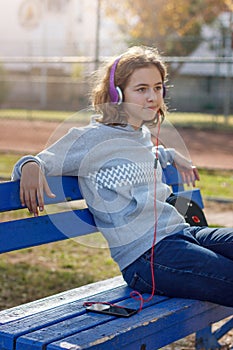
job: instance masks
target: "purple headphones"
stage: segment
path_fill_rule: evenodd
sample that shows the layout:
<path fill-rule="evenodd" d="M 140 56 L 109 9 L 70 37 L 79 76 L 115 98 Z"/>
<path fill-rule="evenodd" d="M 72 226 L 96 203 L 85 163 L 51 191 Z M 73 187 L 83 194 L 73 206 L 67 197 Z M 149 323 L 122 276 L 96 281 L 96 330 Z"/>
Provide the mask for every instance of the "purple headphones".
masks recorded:
<path fill-rule="evenodd" d="M 110 98 L 112 103 L 120 105 L 123 101 L 123 94 L 120 88 L 121 87 L 115 86 L 115 73 L 117 66 L 118 63 L 121 57 L 118 57 L 114 62 L 111 68 L 109 80 L 109 92 Z"/>
<path fill-rule="evenodd" d="M 121 89 L 117 86 L 115 86 L 115 73 L 117 66 L 117 65 L 121 58 L 121 56 L 120 55 L 114 62 L 111 68 L 109 80 L 109 93 L 111 101 L 113 104 L 117 104 L 120 105 L 123 101 L 123 94 Z M 163 84 L 163 98 L 165 98 L 166 94 L 166 87 L 164 83 Z"/>

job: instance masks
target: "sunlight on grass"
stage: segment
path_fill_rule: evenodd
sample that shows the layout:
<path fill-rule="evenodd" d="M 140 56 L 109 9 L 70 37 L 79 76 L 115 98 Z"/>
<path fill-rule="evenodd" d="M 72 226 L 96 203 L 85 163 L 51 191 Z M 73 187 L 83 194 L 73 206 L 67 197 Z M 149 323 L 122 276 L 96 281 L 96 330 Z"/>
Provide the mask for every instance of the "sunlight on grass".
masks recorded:
<path fill-rule="evenodd" d="M 13 110 L 4 109 L 0 109 L 0 118 L 3 118 L 19 120 L 38 120 L 50 122 L 51 121 L 56 121 L 60 122 L 68 119 L 71 118 L 77 114 L 80 122 L 84 122 L 88 120 L 88 116 L 86 112 L 82 114 L 82 110 L 77 113 L 76 111 L 59 111 L 37 110 L 21 110 L 17 109 Z"/>
<path fill-rule="evenodd" d="M 14 165 L 19 158 L 21 156 L 17 154 L 7 153 L 0 153 L 0 178 L 10 179 L 11 173 Z"/>
<path fill-rule="evenodd" d="M 222 171 L 214 170 L 200 169 L 200 174 L 201 180 L 198 184 L 198 186 L 201 190 L 203 197 L 218 197 L 222 198 L 231 199 L 233 200 L 233 176 L 232 171 Z"/>
<path fill-rule="evenodd" d="M 215 129 L 227 131 L 233 131 L 233 115 L 228 116 L 227 120 L 223 115 L 204 114 L 200 113 L 185 113 L 171 112 L 173 113 L 168 113 L 167 118 L 173 125 L 181 127 L 192 127 L 202 129 Z"/>
<path fill-rule="evenodd" d="M 215 129 L 229 130 L 233 131 L 233 115 L 229 115 L 227 119 L 222 115 L 220 115 L 197 113 L 190 113 L 172 112 L 167 114 L 167 118 L 173 125 L 183 127 L 189 127 Z M 0 118 L 32 120 L 53 121 L 58 121 L 58 122 L 66 120 L 73 116 L 73 115 L 78 114 L 80 122 L 84 122 L 88 121 L 88 116 L 86 113 L 82 113 L 82 111 L 61 111 L 39 110 L 13 109 L 0 109 Z"/>
<path fill-rule="evenodd" d="M 74 239 L 48 244 L 15 252 L 6 253 L 0 256 L 0 273 L 1 277 L 0 290 L 1 297 L 0 302 L 0 309 L 3 309 L 70 289 L 100 280 L 106 279 L 120 274 L 119 268 L 111 258 L 108 249 L 94 248 L 77 243 Z"/>

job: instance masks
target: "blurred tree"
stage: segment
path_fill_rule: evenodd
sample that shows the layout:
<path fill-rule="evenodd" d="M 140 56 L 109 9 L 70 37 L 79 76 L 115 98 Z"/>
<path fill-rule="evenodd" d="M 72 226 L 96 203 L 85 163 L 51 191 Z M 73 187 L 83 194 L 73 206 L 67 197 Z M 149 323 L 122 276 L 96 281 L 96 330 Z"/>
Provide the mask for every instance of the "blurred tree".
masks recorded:
<path fill-rule="evenodd" d="M 227 11 L 232 10 L 232 0 L 194 0 L 190 1 L 184 0 L 125 0 L 120 2 L 110 2 L 107 0 L 102 0 L 102 6 L 108 15 L 112 16 L 123 32 L 127 34 L 128 40 L 131 44 L 156 45 L 166 56 L 185 56 L 194 50 L 199 43 L 201 38 L 201 28 L 204 23 L 209 24 L 223 11 Z"/>

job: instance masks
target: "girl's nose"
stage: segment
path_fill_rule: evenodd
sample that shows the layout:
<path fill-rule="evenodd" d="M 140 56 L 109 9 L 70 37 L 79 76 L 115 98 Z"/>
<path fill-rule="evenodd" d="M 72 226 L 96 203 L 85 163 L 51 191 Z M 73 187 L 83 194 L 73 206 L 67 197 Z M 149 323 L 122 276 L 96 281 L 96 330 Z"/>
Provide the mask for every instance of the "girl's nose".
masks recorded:
<path fill-rule="evenodd" d="M 155 93 L 154 89 L 148 89 L 148 93 L 147 98 L 148 101 L 152 101 L 156 100 L 156 91 Z"/>

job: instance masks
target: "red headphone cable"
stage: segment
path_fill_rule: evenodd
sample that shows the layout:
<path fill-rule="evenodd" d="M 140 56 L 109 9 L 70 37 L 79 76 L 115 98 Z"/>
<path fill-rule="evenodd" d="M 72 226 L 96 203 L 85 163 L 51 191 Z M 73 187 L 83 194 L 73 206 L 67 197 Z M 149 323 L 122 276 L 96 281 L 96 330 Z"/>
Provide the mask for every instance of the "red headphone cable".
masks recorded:
<path fill-rule="evenodd" d="M 133 291 L 130 293 L 130 297 L 136 300 L 140 300 L 140 306 L 138 310 L 139 313 L 142 309 L 145 302 L 149 302 L 153 297 L 155 295 L 156 287 L 154 273 L 154 249 L 156 241 L 157 225 L 157 216 L 156 195 L 156 183 L 157 185 L 156 176 L 156 172 L 158 160 L 158 146 L 159 142 L 160 124 L 160 114 L 158 111 L 158 129 L 156 137 L 156 147 L 154 163 L 154 219 L 155 217 L 154 226 L 154 230 L 153 239 L 151 247 L 151 253 L 150 264 L 151 270 L 152 286 L 152 290 L 150 296 L 146 299 L 144 299 L 141 293 L 137 291 Z M 95 304 L 101 304 L 114 306 L 116 304 L 114 304 L 107 302 L 100 302 L 94 301 L 92 302 L 84 302 L 83 306 L 86 307 Z"/>
<path fill-rule="evenodd" d="M 158 160 L 158 147 L 159 143 L 160 123 L 160 113 L 158 113 L 158 129 L 156 137 L 156 147 L 154 165 L 154 216 L 155 220 L 154 225 L 154 231 L 152 244 L 151 249 L 150 267 L 151 267 L 152 288 L 152 290 L 150 296 L 146 299 L 144 299 L 141 293 L 137 291 L 132 291 L 130 294 L 131 297 L 136 300 L 140 300 L 140 306 L 138 311 L 139 313 L 142 309 L 145 302 L 149 302 L 153 297 L 155 294 L 156 288 L 154 272 L 154 249 L 156 241 L 157 233 L 157 214 L 156 187 L 157 183 L 156 178 L 156 172 Z"/>

